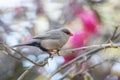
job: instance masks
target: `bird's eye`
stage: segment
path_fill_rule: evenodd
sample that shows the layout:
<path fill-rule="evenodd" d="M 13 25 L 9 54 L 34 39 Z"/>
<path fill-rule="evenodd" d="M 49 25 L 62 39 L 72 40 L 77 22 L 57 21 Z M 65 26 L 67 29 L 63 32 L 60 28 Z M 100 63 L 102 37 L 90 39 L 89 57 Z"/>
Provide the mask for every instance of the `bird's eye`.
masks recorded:
<path fill-rule="evenodd" d="M 70 34 L 70 31 L 66 30 L 68 29 L 63 29 L 62 31 L 67 34 Z"/>
<path fill-rule="evenodd" d="M 62 31 L 68 35 L 72 36 L 73 34 L 67 29 L 63 29 Z"/>

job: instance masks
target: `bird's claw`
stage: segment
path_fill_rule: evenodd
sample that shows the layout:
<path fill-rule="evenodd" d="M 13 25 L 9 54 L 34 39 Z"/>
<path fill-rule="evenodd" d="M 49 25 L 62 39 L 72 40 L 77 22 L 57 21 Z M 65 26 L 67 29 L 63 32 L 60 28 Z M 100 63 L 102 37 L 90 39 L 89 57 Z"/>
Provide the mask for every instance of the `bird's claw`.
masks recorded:
<path fill-rule="evenodd" d="M 61 56 L 58 51 L 57 54 L 59 56 Z"/>
<path fill-rule="evenodd" d="M 53 58 L 53 55 L 51 54 L 50 53 L 49 58 Z"/>
<path fill-rule="evenodd" d="M 62 56 L 60 54 L 60 50 L 57 50 L 56 53 L 58 56 Z"/>

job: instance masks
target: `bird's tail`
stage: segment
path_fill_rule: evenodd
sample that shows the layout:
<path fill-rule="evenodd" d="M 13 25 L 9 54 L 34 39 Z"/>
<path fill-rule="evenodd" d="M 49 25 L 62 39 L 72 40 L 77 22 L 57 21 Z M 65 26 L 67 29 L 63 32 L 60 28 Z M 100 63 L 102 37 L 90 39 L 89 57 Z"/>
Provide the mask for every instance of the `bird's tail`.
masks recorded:
<path fill-rule="evenodd" d="M 29 44 L 23 44 L 25 43 L 21 44 L 10 46 L 14 48 L 15 47 L 26 46 Z"/>
<path fill-rule="evenodd" d="M 27 46 L 33 46 L 31 45 L 35 42 L 34 41 L 31 41 L 27 42 L 15 45 L 11 46 L 11 47 L 15 48 L 14 47 Z"/>

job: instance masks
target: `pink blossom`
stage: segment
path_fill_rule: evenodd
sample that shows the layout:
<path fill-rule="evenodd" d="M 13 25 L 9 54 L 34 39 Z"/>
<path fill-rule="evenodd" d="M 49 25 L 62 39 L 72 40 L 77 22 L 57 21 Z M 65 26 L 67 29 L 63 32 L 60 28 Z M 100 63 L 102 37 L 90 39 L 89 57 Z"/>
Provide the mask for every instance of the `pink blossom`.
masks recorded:
<path fill-rule="evenodd" d="M 98 32 L 98 28 L 99 30 L 98 25 L 100 24 L 99 20 L 96 15 L 94 11 L 90 10 L 86 10 L 86 11 L 82 8 L 79 9 L 80 8 L 77 8 L 78 10 L 77 9 L 76 14 L 81 21 L 82 21 L 83 25 L 83 29 L 82 29 L 78 27 L 78 30 L 74 32 L 73 37 L 70 38 L 69 43 L 71 44 L 70 48 L 76 48 L 86 45 L 87 41 L 89 41 L 88 38 L 89 37 L 92 35 L 99 33 Z M 76 53 L 69 55 L 71 54 L 68 54 L 64 56 L 65 60 L 65 62 L 72 60 L 74 58 L 79 55 L 80 52 L 76 52 Z"/>
<path fill-rule="evenodd" d="M 72 48 L 77 48 L 82 46 L 86 44 L 85 43 L 87 39 L 88 34 L 86 32 L 82 31 L 78 32 L 76 32 L 73 34 L 74 36 L 70 38 L 70 43 Z"/>
<path fill-rule="evenodd" d="M 84 30 L 87 32 L 93 33 L 97 33 L 97 31 L 98 33 L 97 28 L 99 24 L 99 20 L 97 18 L 96 14 L 91 10 L 86 10 L 88 11 L 83 11 L 78 14 L 79 20 L 80 18 L 83 24 Z"/>

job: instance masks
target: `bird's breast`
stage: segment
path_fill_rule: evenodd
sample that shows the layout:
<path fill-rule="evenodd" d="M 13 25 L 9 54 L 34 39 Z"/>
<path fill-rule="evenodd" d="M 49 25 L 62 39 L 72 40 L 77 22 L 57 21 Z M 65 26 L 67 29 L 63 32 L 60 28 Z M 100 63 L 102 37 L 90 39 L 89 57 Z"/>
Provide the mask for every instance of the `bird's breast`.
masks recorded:
<path fill-rule="evenodd" d="M 68 38 L 64 37 L 57 39 L 50 39 L 42 40 L 41 42 L 41 46 L 42 46 L 47 49 L 58 49 L 64 46 L 65 44 L 68 40 Z"/>

